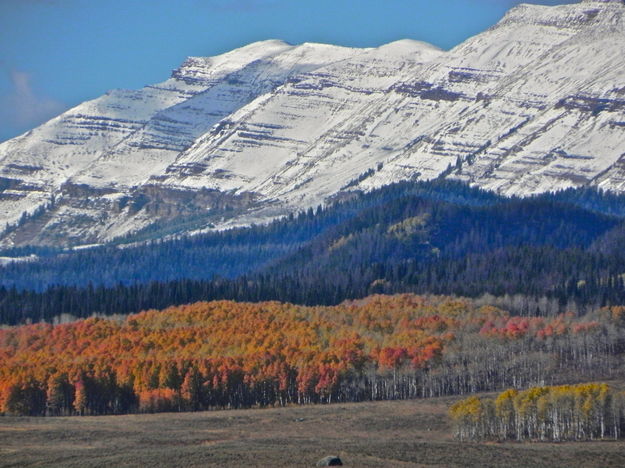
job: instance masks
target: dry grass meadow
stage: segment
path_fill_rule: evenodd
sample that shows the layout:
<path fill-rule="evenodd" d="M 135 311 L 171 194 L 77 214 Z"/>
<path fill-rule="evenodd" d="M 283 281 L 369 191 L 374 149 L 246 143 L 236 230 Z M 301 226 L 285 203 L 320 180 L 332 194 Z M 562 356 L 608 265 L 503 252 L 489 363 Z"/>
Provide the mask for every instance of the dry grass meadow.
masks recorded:
<path fill-rule="evenodd" d="M 454 397 L 428 400 L 384 402 L 300 407 L 167 414 L 56 418 L 0 417 L 0 467 L 7 467 L 285 467 L 311 467 L 325 455 L 340 455 L 345 466 L 362 467 L 593 467 L 625 467 L 625 442 L 549 443 L 460 443 L 453 440 L 446 412 Z"/>

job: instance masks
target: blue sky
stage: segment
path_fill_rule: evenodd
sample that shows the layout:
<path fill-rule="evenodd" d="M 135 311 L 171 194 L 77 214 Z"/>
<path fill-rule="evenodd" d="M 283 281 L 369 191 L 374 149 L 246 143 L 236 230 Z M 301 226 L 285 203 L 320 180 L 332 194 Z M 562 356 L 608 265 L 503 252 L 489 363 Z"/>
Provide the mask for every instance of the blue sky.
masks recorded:
<path fill-rule="evenodd" d="M 295 44 L 303 42 L 322 42 L 355 47 L 372 47 L 403 38 L 423 40 L 448 49 L 497 22 L 507 9 L 520 2 L 512 0 L 169 0 L 0 0 L 0 141 L 16 136 L 82 101 L 94 98 L 113 88 L 137 88 L 163 80 L 188 56 L 204 56 L 215 55 L 254 41 L 275 38 Z M 533 1 L 543 4 L 576 3 L 569 0 Z"/>

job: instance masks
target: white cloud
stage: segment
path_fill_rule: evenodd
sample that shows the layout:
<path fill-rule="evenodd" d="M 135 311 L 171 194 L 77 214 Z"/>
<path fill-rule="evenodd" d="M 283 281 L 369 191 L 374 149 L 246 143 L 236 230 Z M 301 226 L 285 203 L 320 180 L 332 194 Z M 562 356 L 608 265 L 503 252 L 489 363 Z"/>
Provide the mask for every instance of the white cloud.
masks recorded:
<path fill-rule="evenodd" d="M 51 98 L 40 95 L 35 92 L 31 84 L 31 75 L 22 71 L 11 69 L 9 75 L 11 85 L 11 89 L 8 94 L 0 97 L 0 125 L 5 125 L 17 129 L 26 129 L 31 128 L 40 124 L 60 113 L 67 107 L 61 103 Z"/>

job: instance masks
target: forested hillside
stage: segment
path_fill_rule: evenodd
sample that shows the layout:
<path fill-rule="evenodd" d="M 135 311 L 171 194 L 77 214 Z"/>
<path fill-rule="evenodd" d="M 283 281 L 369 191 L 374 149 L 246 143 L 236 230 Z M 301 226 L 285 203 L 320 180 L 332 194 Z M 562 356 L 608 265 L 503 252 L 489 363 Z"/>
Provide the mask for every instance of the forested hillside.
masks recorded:
<path fill-rule="evenodd" d="M 376 293 L 437 293 L 477 297 L 486 294 L 502 297 L 521 295 L 525 300 L 515 300 L 514 312 L 530 315 L 580 310 L 625 303 L 623 280 L 625 257 L 624 197 L 585 189 L 570 190 L 528 199 L 506 198 L 458 183 L 438 180 L 430 182 L 408 182 L 391 185 L 369 193 L 356 193 L 329 206 L 259 226 L 123 247 L 109 246 L 75 252 L 18 249 L 4 254 L 23 255 L 35 252 L 41 257 L 38 261 L 10 264 L 0 269 L 0 322 L 10 324 L 52 319 L 64 313 L 82 317 L 98 314 L 129 313 L 204 300 L 227 299 L 243 301 L 275 300 L 310 305 L 330 305 Z"/>
<path fill-rule="evenodd" d="M 153 281 L 169 281 L 179 279 L 209 279 L 215 276 L 230 278 L 258 270 L 269 262 L 289 255 L 310 241 L 356 217 L 364 211 L 384 209 L 399 200 L 445 202 L 459 206 L 484 206 L 507 200 L 492 193 L 458 183 L 440 180 L 431 182 L 397 183 L 366 194 L 353 192 L 344 200 L 323 208 L 312 209 L 265 225 L 241 228 L 168 240 L 140 242 L 155 236 L 155 233 L 140 232 L 120 239 L 108 246 L 76 251 L 37 247 L 23 247 L 0 252 L 0 256 L 19 257 L 35 254 L 40 258 L 38 262 L 13 263 L 1 268 L 0 284 L 6 287 L 15 286 L 20 289 L 41 291 L 52 285 L 99 286 L 114 286 L 119 283 L 128 284 Z"/>
<path fill-rule="evenodd" d="M 326 402 L 413 398 L 467 393 L 513 386 L 517 387 L 592 378 L 611 378 L 622 375 L 623 345 L 625 341 L 625 307 L 604 308 L 581 318 L 569 313 L 548 318 L 522 318 L 491 306 L 482 306 L 472 300 L 430 296 L 401 295 L 372 297 L 331 307 L 307 307 L 275 302 L 256 303 L 204 302 L 158 311 L 149 311 L 119 319 L 92 318 L 63 325 L 36 324 L 0 330 L 0 408 L 7 414 L 101 414 L 143 411 L 174 411 Z"/>

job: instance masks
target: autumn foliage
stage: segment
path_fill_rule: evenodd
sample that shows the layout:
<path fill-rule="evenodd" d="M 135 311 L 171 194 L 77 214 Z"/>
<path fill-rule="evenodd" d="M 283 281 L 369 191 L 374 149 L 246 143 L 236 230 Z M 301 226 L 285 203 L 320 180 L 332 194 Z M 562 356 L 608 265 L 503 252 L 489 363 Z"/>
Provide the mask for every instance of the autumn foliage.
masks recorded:
<path fill-rule="evenodd" d="M 141 411 L 177 411 L 430 396 L 496 388 L 509 384 L 522 385 L 545 379 L 551 371 L 569 363 L 597 368 L 597 359 L 607 359 L 619 352 L 613 341 L 596 338 L 610 332 L 615 344 L 619 340 L 621 311 L 605 312 L 598 320 L 583 320 L 567 315 L 550 318 L 518 318 L 492 306 L 479 306 L 470 300 L 402 295 L 373 297 L 332 307 L 308 307 L 272 302 L 261 303 L 203 302 L 156 311 L 152 310 L 119 319 L 92 318 L 62 325 L 36 324 L 0 330 L 0 408 L 3 413 L 35 415 L 105 414 Z M 525 359 L 503 359 L 507 353 L 515 354 L 525 349 Z"/>

